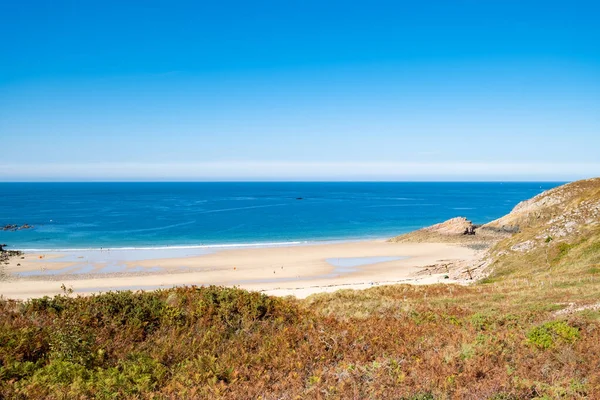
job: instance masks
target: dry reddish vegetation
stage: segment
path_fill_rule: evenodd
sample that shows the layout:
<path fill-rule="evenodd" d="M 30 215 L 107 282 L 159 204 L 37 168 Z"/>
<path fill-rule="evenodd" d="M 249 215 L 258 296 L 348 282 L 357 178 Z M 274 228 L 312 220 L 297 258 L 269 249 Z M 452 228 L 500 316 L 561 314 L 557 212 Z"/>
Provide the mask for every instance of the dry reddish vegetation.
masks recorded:
<path fill-rule="evenodd" d="M 597 313 L 591 312 L 560 318 L 552 317 L 552 308 L 534 302 L 523 307 L 501 299 L 507 288 L 439 286 L 424 287 L 394 286 L 359 292 L 348 291 L 314 297 L 306 302 L 268 297 L 261 294 L 226 288 L 187 288 L 149 293 L 112 293 L 96 296 L 72 298 L 67 295 L 21 303 L 2 300 L 0 319 L 0 396 L 4 398 L 260 398 L 268 399 L 329 398 L 465 399 L 600 398 L 600 326 Z"/>

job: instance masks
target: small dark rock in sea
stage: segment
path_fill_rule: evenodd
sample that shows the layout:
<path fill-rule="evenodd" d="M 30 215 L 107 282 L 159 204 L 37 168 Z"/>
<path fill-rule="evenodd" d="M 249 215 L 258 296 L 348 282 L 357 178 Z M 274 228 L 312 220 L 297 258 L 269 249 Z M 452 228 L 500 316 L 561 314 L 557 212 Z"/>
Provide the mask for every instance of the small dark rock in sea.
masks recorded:
<path fill-rule="evenodd" d="M 296 200 L 303 200 L 303 198 L 301 197 L 297 197 Z"/>
<path fill-rule="evenodd" d="M 3 227 L 0 228 L 0 230 L 7 231 L 14 231 L 27 229 L 31 229 L 34 227 L 28 224 L 24 224 L 21 226 L 20 226 L 16 224 L 8 224 Z"/>

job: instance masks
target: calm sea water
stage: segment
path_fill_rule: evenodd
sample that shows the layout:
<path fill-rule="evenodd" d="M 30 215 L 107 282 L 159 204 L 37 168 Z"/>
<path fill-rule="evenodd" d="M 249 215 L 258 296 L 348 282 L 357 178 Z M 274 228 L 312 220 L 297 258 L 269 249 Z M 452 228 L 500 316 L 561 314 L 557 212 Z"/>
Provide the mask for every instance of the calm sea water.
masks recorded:
<path fill-rule="evenodd" d="M 485 223 L 506 214 L 519 202 L 560 184 L 547 182 L 511 183 L 488 183 L 0 183 L 0 225 L 28 223 L 36 228 L 14 232 L 0 232 L 0 242 L 21 249 L 50 249 L 188 246 L 294 242 L 389 237 L 458 216 L 465 216 L 477 223 Z"/>

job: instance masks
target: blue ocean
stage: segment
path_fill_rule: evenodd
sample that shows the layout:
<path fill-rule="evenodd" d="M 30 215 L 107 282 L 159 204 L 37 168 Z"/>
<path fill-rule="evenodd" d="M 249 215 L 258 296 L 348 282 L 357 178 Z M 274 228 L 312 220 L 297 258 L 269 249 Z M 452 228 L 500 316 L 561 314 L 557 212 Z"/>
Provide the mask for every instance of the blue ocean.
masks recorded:
<path fill-rule="evenodd" d="M 9 244 L 8 248 L 53 250 L 66 249 L 183 247 L 294 243 L 391 237 L 457 216 L 464 216 L 476 223 L 485 223 L 506 214 L 519 202 L 560 184 L 546 182 L 508 183 L 441 183 L 373 182 L 349 183 L 343 182 L 195 183 L 0 183 L 0 226 L 30 224 L 35 228 L 15 231 L 0 231 L 0 243 Z"/>

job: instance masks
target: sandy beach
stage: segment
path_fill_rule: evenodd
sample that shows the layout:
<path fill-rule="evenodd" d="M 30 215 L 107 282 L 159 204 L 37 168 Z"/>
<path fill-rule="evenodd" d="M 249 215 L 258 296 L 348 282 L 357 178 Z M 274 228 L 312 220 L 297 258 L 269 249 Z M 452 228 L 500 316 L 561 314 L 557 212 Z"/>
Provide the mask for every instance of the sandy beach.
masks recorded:
<path fill-rule="evenodd" d="M 423 268 L 443 262 L 476 259 L 479 253 L 466 247 L 444 243 L 394 243 L 378 240 L 368 241 L 270 247 L 200 250 L 156 250 L 152 251 L 120 250 L 95 250 L 54 253 L 30 253 L 11 259 L 5 270 L 9 275 L 8 279 L 0 283 L 0 294 L 6 298 L 24 299 L 62 293 L 62 284 L 79 294 L 99 293 L 113 290 L 150 290 L 181 285 L 215 285 L 236 286 L 275 295 L 292 295 L 303 298 L 311 294 L 345 288 L 359 289 L 381 284 L 406 283 L 420 284 L 450 281 L 441 274 L 422 274 Z"/>

